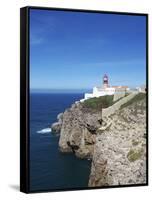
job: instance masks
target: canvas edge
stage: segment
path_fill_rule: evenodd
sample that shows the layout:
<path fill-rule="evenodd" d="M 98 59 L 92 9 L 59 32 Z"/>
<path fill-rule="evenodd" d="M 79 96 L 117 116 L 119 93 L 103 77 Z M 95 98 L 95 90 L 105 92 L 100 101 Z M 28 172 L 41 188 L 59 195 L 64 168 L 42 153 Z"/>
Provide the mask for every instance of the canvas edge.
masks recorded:
<path fill-rule="evenodd" d="M 71 191 L 84 190 L 100 189 L 121 188 L 132 187 L 145 186 L 149 186 L 148 175 L 149 170 L 148 165 L 148 148 L 149 150 L 148 137 L 148 100 L 148 20 L 149 16 L 148 13 L 139 13 L 112 11 L 95 10 L 77 9 L 69 8 L 47 7 L 31 6 L 27 6 L 20 9 L 20 191 L 26 193 L 30 193 L 53 192 Z M 142 184 L 119 185 L 108 186 L 102 187 L 96 187 L 76 188 L 56 189 L 44 190 L 40 190 L 30 191 L 30 173 L 29 162 L 30 158 L 29 149 L 29 105 L 29 75 L 30 77 L 29 70 L 29 10 L 32 9 L 53 10 L 64 11 L 85 12 L 92 13 L 96 13 L 119 14 L 123 15 L 146 16 L 146 76 L 147 96 L 146 100 L 147 104 L 147 131 L 147 150 L 146 171 L 147 169 L 146 178 L 146 183 Z"/>
<path fill-rule="evenodd" d="M 28 71 L 28 67 L 29 61 L 28 63 L 29 58 L 28 49 L 29 51 L 28 44 L 29 46 L 28 37 L 28 7 L 23 7 L 25 8 L 20 8 L 20 191 L 25 193 L 29 193 L 29 166 L 29 135 L 28 124 L 29 120 L 28 95 L 28 81 L 29 76 Z"/>

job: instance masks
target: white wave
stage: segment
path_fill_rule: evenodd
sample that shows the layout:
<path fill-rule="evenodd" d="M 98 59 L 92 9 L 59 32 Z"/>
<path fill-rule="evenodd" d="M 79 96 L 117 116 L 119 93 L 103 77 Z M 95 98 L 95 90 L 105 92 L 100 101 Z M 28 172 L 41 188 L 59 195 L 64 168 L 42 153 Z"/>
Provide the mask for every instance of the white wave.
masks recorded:
<path fill-rule="evenodd" d="M 45 128 L 36 132 L 39 133 L 43 134 L 51 132 L 51 128 Z"/>

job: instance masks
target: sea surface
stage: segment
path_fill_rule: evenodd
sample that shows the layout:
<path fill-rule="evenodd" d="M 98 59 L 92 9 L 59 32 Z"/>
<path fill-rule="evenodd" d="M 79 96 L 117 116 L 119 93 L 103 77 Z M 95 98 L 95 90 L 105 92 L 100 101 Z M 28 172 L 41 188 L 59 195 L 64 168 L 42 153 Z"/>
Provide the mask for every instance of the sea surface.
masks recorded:
<path fill-rule="evenodd" d="M 91 165 L 90 161 L 86 160 L 82 160 L 77 158 L 72 154 L 64 154 L 59 151 L 58 147 L 59 135 L 52 134 L 50 127 L 53 122 L 56 122 L 56 118 L 58 114 L 62 112 L 67 108 L 71 106 L 75 101 L 83 98 L 83 94 L 57 94 L 35 93 L 31 93 L 30 96 L 30 191 L 68 189 L 80 188 L 87 187 Z"/>

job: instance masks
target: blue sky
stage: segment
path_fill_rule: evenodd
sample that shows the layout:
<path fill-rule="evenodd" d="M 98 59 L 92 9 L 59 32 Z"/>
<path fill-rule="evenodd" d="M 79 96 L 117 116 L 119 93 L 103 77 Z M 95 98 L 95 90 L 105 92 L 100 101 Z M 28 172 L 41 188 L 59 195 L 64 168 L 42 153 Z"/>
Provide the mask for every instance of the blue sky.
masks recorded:
<path fill-rule="evenodd" d="M 92 88 L 94 86 L 100 86 L 102 83 L 102 77 L 105 73 L 109 75 L 110 85 L 120 85 L 137 86 L 145 83 L 146 77 L 146 16 L 139 16 L 108 14 L 73 12 L 43 10 L 31 9 L 30 12 L 30 88 L 33 89 L 84 89 Z"/>

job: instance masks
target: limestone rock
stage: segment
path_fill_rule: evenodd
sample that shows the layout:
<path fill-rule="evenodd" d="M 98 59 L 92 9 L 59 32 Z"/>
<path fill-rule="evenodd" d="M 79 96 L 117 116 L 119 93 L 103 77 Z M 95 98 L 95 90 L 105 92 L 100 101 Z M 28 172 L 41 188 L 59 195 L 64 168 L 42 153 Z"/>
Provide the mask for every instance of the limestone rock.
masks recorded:
<path fill-rule="evenodd" d="M 111 106 L 105 109 L 93 111 L 84 108 L 82 102 L 77 102 L 74 104 L 63 113 L 58 115 L 58 122 L 52 125 L 52 131 L 60 132 L 59 145 L 60 151 L 66 153 L 70 152 L 75 154 L 78 157 L 82 159 L 92 159 L 92 164 L 88 186 L 92 187 L 101 186 L 116 185 L 139 184 L 146 183 L 146 100 L 139 98 L 139 100 L 128 105 L 128 101 L 134 101 L 132 100 L 138 93 L 131 93 L 131 94 L 121 99 Z"/>
<path fill-rule="evenodd" d="M 80 104 L 75 104 L 70 108 L 64 112 L 63 117 L 62 125 L 60 134 L 59 145 L 61 151 L 64 152 L 73 152 L 75 153 L 77 157 L 83 158 L 87 158 L 91 157 L 92 153 L 92 147 L 90 146 L 94 145 L 95 141 L 96 130 L 101 126 L 99 122 L 101 119 L 101 112 L 93 113 L 88 112 L 83 110 L 82 104 L 78 103 Z"/>
<path fill-rule="evenodd" d="M 57 116 L 58 121 L 61 123 L 62 123 L 63 117 L 63 113 L 59 113 Z"/>
<path fill-rule="evenodd" d="M 63 113 L 59 113 L 57 116 L 57 118 L 58 122 L 53 123 L 51 126 L 52 132 L 56 133 L 60 133 L 62 124 L 63 117 Z"/>
<path fill-rule="evenodd" d="M 58 122 L 56 122 L 52 124 L 51 128 L 52 132 L 57 133 L 59 133 L 61 129 L 62 123 Z"/>
<path fill-rule="evenodd" d="M 146 128 L 146 108 L 145 110 L 146 104 L 144 100 L 134 104 L 133 104 L 116 112 L 112 117 L 111 121 L 112 123 L 109 129 L 104 131 L 96 137 L 96 139 L 92 161 L 91 174 L 90 172 L 89 186 L 93 187 L 96 186 L 117 185 L 138 184 L 142 184 L 146 183 L 146 140 L 145 136 Z"/>

